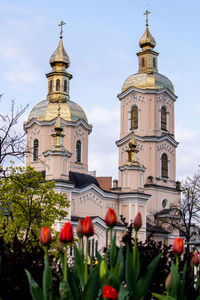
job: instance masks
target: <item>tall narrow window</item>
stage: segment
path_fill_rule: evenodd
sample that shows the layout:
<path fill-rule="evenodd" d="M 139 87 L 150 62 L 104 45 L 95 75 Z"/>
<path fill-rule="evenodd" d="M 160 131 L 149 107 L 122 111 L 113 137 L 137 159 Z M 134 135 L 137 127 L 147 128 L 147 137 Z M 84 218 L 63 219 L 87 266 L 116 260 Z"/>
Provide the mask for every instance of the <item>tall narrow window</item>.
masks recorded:
<path fill-rule="evenodd" d="M 56 81 L 56 91 L 60 91 L 60 80 L 58 78 Z"/>
<path fill-rule="evenodd" d="M 161 176 L 165 178 L 168 178 L 168 158 L 166 153 L 163 153 L 161 157 Z"/>
<path fill-rule="evenodd" d="M 142 67 L 145 67 L 145 60 L 146 59 L 142 58 Z"/>
<path fill-rule="evenodd" d="M 134 105 L 131 109 L 131 129 L 138 129 L 138 110 L 137 106 Z"/>
<path fill-rule="evenodd" d="M 163 130 L 167 130 L 167 111 L 165 107 L 163 106 L 161 109 L 161 129 Z"/>
<path fill-rule="evenodd" d="M 64 92 L 67 92 L 67 80 L 64 80 Z"/>
<path fill-rule="evenodd" d="M 153 68 L 156 68 L 156 59 L 157 58 L 153 57 Z"/>
<path fill-rule="evenodd" d="M 50 80 L 49 85 L 49 92 L 52 92 L 52 80 Z"/>
<path fill-rule="evenodd" d="M 38 139 L 36 139 L 34 140 L 33 149 L 33 161 L 37 161 L 39 156 L 39 143 Z"/>
<path fill-rule="evenodd" d="M 96 240 L 95 245 L 95 255 L 97 258 L 98 246 L 98 240 Z"/>
<path fill-rule="evenodd" d="M 76 143 L 76 162 L 81 162 L 81 142 L 79 139 Z"/>

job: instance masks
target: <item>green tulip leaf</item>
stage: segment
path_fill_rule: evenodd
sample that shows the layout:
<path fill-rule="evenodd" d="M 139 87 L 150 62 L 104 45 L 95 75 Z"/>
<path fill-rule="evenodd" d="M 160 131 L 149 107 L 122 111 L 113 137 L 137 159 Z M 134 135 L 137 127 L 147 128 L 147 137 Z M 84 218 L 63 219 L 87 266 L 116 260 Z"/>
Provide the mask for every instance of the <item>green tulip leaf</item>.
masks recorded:
<path fill-rule="evenodd" d="M 86 300 L 97 299 L 98 294 L 100 286 L 99 275 L 99 265 L 96 265 L 92 271 L 89 277 L 88 281 L 86 285 L 83 293 L 83 297 L 82 299 Z"/>
<path fill-rule="evenodd" d="M 136 289 L 136 275 L 134 269 L 132 257 L 129 248 L 128 244 L 126 247 L 126 254 L 125 271 L 125 276 L 127 287 L 129 291 L 135 291 Z"/>
<path fill-rule="evenodd" d="M 26 274 L 28 278 L 30 290 L 30 292 L 32 296 L 33 300 L 44 300 L 42 291 L 38 284 L 35 281 L 29 271 L 25 269 Z"/>
<path fill-rule="evenodd" d="M 146 294 L 151 283 L 153 274 L 156 267 L 159 261 L 162 254 L 161 252 L 158 256 L 156 256 L 148 266 L 146 271 L 144 275 L 144 276 L 141 277 L 137 283 L 136 289 L 135 289 L 137 297 L 137 299 L 145 298 Z"/>
<path fill-rule="evenodd" d="M 114 268 L 116 260 L 117 254 L 116 239 L 116 233 L 115 231 L 114 236 L 112 240 L 112 243 L 110 249 L 110 262 L 111 268 Z"/>
<path fill-rule="evenodd" d="M 177 300 L 177 299 L 168 295 L 164 296 L 166 295 L 161 295 L 156 293 L 152 293 L 152 294 L 156 299 L 161 300 Z"/>
<path fill-rule="evenodd" d="M 45 255 L 44 264 L 43 281 L 43 294 L 44 300 L 51 300 L 52 298 L 52 274 L 51 269 L 48 262 L 48 259 Z"/>
<path fill-rule="evenodd" d="M 121 285 L 119 290 L 118 293 L 118 300 L 124 300 L 128 299 L 129 292 L 127 288 L 125 288 Z"/>

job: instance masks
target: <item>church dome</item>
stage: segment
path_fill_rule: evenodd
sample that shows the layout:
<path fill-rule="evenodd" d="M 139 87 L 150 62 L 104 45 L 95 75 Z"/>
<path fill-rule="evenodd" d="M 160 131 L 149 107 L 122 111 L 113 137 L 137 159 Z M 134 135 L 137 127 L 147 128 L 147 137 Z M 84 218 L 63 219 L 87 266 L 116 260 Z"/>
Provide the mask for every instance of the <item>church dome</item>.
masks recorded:
<path fill-rule="evenodd" d="M 51 66 L 53 66 L 57 63 L 63 63 L 66 67 L 67 68 L 69 67 L 70 63 L 69 57 L 68 56 L 65 50 L 63 45 L 62 38 L 60 38 L 59 44 L 57 48 L 51 56 L 50 58 L 50 62 Z"/>
<path fill-rule="evenodd" d="M 153 73 L 137 73 L 130 76 L 126 79 L 124 83 L 122 88 L 122 92 L 123 92 L 129 88 L 132 87 L 134 87 L 142 89 L 156 89 L 167 88 L 174 93 L 174 87 L 171 81 L 165 76 L 159 73 L 155 72 Z"/>
<path fill-rule="evenodd" d="M 28 120 L 29 122 L 31 119 L 35 119 L 39 121 L 49 121 L 54 119 L 57 118 L 58 114 L 59 105 L 60 105 L 60 117 L 65 120 L 68 121 L 73 121 L 84 120 L 87 124 L 88 122 L 87 117 L 84 111 L 81 107 L 81 106 L 74 102 L 70 100 L 66 102 L 62 102 L 59 104 L 59 102 L 51 102 L 47 100 L 43 100 L 34 106 L 29 115 Z"/>
<path fill-rule="evenodd" d="M 147 26 L 145 31 L 139 42 L 139 46 L 142 48 L 149 46 L 149 47 L 154 48 L 156 46 L 156 42 L 154 38 L 151 34 L 148 28 L 148 26 Z"/>

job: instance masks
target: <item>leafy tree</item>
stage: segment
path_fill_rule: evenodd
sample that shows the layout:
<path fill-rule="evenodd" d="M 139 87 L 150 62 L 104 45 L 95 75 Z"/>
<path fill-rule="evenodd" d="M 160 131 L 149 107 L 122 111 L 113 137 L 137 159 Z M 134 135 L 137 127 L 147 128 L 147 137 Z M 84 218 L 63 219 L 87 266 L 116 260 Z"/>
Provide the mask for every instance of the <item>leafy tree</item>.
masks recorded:
<path fill-rule="evenodd" d="M 30 245 L 34 245 L 38 243 L 38 238 L 41 227 L 45 226 L 52 227 L 56 220 L 60 220 L 67 216 L 66 208 L 69 207 L 69 202 L 65 195 L 57 193 L 53 190 L 56 184 L 52 181 L 45 182 L 41 173 L 36 171 L 30 167 L 25 168 L 23 167 L 9 167 L 9 176 L 0 179 L 0 236 L 2 236 L 5 242 L 14 243 L 15 240 L 19 240 L 25 248 Z"/>
<path fill-rule="evenodd" d="M 25 112 L 29 105 L 27 105 L 23 107 L 21 105 L 18 109 L 15 105 L 15 101 L 13 99 L 11 102 L 10 109 L 9 113 L 5 114 L 0 113 L 0 162 L 1 170 L 0 174 L 2 174 L 2 166 L 7 157 L 13 158 L 17 158 L 21 160 L 23 160 L 23 158 L 26 152 L 27 152 L 25 140 L 25 133 L 21 133 L 16 131 L 16 126 L 19 121 L 21 117 Z M 2 96 L 3 95 L 0 95 L 0 100 Z"/>

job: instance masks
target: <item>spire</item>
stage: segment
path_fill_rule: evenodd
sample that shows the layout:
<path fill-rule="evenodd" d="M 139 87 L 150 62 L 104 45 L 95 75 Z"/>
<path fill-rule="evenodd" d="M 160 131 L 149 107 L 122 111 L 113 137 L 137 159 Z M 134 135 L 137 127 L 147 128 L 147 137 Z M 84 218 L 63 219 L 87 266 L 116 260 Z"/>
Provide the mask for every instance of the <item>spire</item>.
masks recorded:
<path fill-rule="evenodd" d="M 134 131 L 132 128 L 132 135 L 130 140 L 128 144 L 129 146 L 129 150 L 127 150 L 128 156 L 128 163 L 129 165 L 140 166 L 140 164 L 137 157 L 137 153 L 140 151 L 136 149 L 137 147 L 137 143 L 135 137 Z"/>
<path fill-rule="evenodd" d="M 156 46 L 156 42 L 154 38 L 151 34 L 148 27 L 149 26 L 148 21 L 148 16 L 151 12 L 150 13 L 147 9 L 146 12 L 143 14 L 146 15 L 146 29 L 144 33 L 139 42 L 139 46 L 143 49 L 144 48 L 152 48 L 152 49 Z"/>
<path fill-rule="evenodd" d="M 62 38 L 63 40 L 63 27 L 66 23 L 65 24 L 62 20 L 61 22 L 58 26 L 62 27 L 61 28 L 60 35 L 60 40 L 57 48 L 51 56 L 50 59 L 50 63 L 52 67 L 58 63 L 62 63 L 65 67 L 66 68 L 68 68 L 70 64 L 70 61 L 68 56 L 64 48 Z"/>
<path fill-rule="evenodd" d="M 58 103 L 61 99 L 61 103 L 66 102 L 70 99 L 69 92 L 69 82 L 72 77 L 73 76 L 69 73 L 68 73 L 66 69 L 70 66 L 70 61 L 68 56 L 64 48 L 63 43 L 63 27 L 65 24 L 62 20 L 58 26 L 60 26 L 60 38 L 59 43 L 57 48 L 51 56 L 50 59 L 50 64 L 52 68 L 52 71 L 46 74 L 46 75 L 48 79 L 48 90 L 47 99 L 51 102 L 56 102 Z"/>
<path fill-rule="evenodd" d="M 150 13 L 147 9 L 146 12 L 143 14 L 146 15 L 146 29 L 139 42 L 139 45 L 142 50 L 137 53 L 137 54 L 139 57 L 139 73 L 149 73 L 158 72 L 157 63 L 157 59 L 158 53 L 153 50 L 153 49 L 156 45 L 156 42 L 154 38 L 151 34 L 149 30 L 149 23 L 148 16 Z"/>

